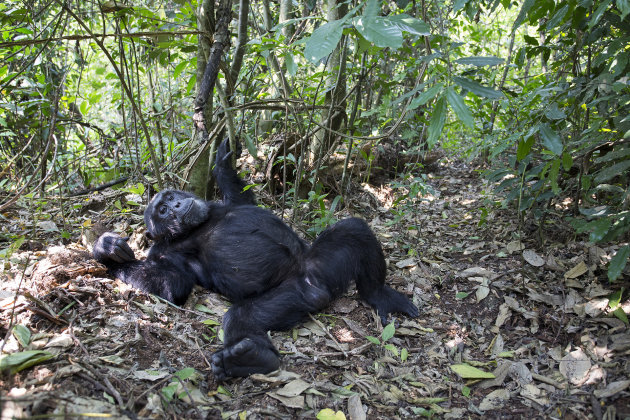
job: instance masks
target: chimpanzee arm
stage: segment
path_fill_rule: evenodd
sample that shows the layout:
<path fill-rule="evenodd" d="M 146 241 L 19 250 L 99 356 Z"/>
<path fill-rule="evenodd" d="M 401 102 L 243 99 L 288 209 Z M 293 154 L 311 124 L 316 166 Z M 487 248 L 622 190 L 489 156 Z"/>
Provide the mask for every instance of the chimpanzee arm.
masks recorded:
<path fill-rule="evenodd" d="M 224 203 L 230 205 L 255 205 L 256 201 L 253 192 L 249 189 L 245 189 L 247 185 L 238 175 L 232 167 L 230 158 L 234 152 L 229 149 L 229 139 L 225 139 L 220 145 L 216 154 L 215 165 L 213 169 L 213 175 L 222 194 Z M 241 150 L 236 150 L 236 156 L 240 155 Z"/>
<path fill-rule="evenodd" d="M 116 234 L 109 232 L 102 235 L 93 246 L 93 254 L 96 260 L 106 265 L 110 273 L 124 282 L 147 293 L 154 294 L 176 304 L 183 304 L 190 293 L 196 281 L 196 274 L 199 268 L 176 253 L 162 251 L 159 246 L 154 246 L 151 250 L 147 259 L 143 261 L 137 260 L 125 240 Z"/>

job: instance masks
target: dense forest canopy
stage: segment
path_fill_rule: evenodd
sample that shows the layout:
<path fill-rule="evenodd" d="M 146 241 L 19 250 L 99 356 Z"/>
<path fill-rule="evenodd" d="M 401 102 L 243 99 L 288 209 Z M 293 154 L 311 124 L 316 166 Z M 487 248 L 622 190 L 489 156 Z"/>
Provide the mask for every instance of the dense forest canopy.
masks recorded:
<path fill-rule="evenodd" d="M 329 0 L 325 1 L 131 0 L 124 1 L 4 0 L 0 6 L 0 260 L 8 260 L 30 240 L 46 235 L 54 242 L 71 243 L 98 222 L 92 207 L 118 215 L 138 215 L 149 198 L 166 187 L 187 190 L 209 200 L 217 194 L 211 174 L 216 148 L 224 138 L 243 147 L 240 171 L 264 202 L 308 235 L 317 235 L 336 219 L 336 211 L 361 206 L 357 191 L 374 191 L 373 185 L 387 185 L 393 195 L 385 207 L 393 225 L 400 221 L 410 222 L 409 231 L 423 233 L 419 204 L 439 195 L 432 185 L 432 167 L 465 162 L 483 181 L 473 225 L 479 231 L 492 228 L 494 214 L 512 214 L 516 240 L 530 239 L 540 249 L 559 237 L 607 247 L 603 279 L 611 289 L 609 311 L 627 325 L 627 316 L 620 304 L 626 296 L 630 230 L 630 4 L 628 0 L 451 0 Z M 105 203 L 93 203 L 96 192 L 114 190 Z M 402 250 L 414 258 L 420 251 L 407 243 Z"/>

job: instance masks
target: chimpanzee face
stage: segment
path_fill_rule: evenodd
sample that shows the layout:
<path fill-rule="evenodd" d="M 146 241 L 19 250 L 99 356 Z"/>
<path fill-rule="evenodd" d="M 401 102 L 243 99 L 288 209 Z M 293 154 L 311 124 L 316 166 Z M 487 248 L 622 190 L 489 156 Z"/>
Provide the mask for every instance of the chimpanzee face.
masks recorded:
<path fill-rule="evenodd" d="M 172 240 L 182 235 L 206 221 L 208 216 L 208 207 L 205 201 L 198 198 L 194 194 L 180 191 L 168 190 L 164 190 L 155 196 L 151 201 L 145 210 L 144 217 L 147 228 L 147 236 L 155 241 L 166 240 Z"/>

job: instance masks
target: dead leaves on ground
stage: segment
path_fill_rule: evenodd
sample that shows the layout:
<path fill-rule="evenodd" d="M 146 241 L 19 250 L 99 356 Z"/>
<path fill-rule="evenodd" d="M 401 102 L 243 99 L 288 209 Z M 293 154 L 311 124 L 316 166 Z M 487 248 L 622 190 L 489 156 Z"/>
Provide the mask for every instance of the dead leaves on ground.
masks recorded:
<path fill-rule="evenodd" d="M 271 334 L 274 343 L 283 355 L 282 371 L 216 384 L 207 363 L 211 353 L 220 347 L 220 320 L 229 305 L 216 295 L 198 290 L 183 309 L 139 293 L 122 283 L 104 278 L 103 267 L 64 248 L 46 258 L 36 251 L 19 254 L 5 267 L 0 302 L 2 325 L 14 324 L 3 345 L 5 372 L 0 383 L 3 394 L 3 412 L 21 416 L 68 413 L 108 413 L 123 419 L 128 411 L 147 418 L 177 417 L 272 418 L 314 417 L 325 419 L 402 418 L 433 415 L 446 418 L 474 417 L 551 416 L 610 418 L 630 415 L 630 334 L 621 314 L 630 313 L 630 306 L 606 280 L 605 268 L 617 247 L 599 247 L 580 242 L 555 242 L 549 237 L 544 250 L 517 229 L 510 213 L 482 213 L 482 181 L 468 176 L 467 168 L 451 168 L 441 177 L 431 181 L 438 195 L 414 204 L 414 211 L 393 212 L 383 207 L 376 210 L 370 223 L 382 242 L 389 262 L 388 282 L 412 298 L 422 311 L 419 319 L 395 318 L 394 335 L 384 334 L 379 320 L 353 291 L 291 332 Z"/>

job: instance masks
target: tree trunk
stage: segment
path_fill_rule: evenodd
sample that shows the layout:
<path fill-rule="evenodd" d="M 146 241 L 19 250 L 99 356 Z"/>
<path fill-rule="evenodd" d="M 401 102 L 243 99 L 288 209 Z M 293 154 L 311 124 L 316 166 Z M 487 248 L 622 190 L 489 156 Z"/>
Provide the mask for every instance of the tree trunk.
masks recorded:
<path fill-rule="evenodd" d="M 329 130 L 340 131 L 342 124 L 345 119 L 345 111 L 346 105 L 343 99 L 346 94 L 346 64 L 347 54 L 346 38 L 344 35 L 336 48 L 330 56 L 328 65 L 329 71 L 329 75 L 326 81 L 325 93 L 325 102 L 326 108 L 321 115 L 321 124 L 328 128 L 325 130 L 320 130 L 312 141 L 310 151 L 310 160 L 312 165 L 316 165 L 316 170 L 323 162 L 319 162 L 328 151 L 336 135 Z M 347 3 L 338 3 L 337 0 L 328 0 L 328 22 L 333 21 L 344 17 L 348 10 Z"/>

